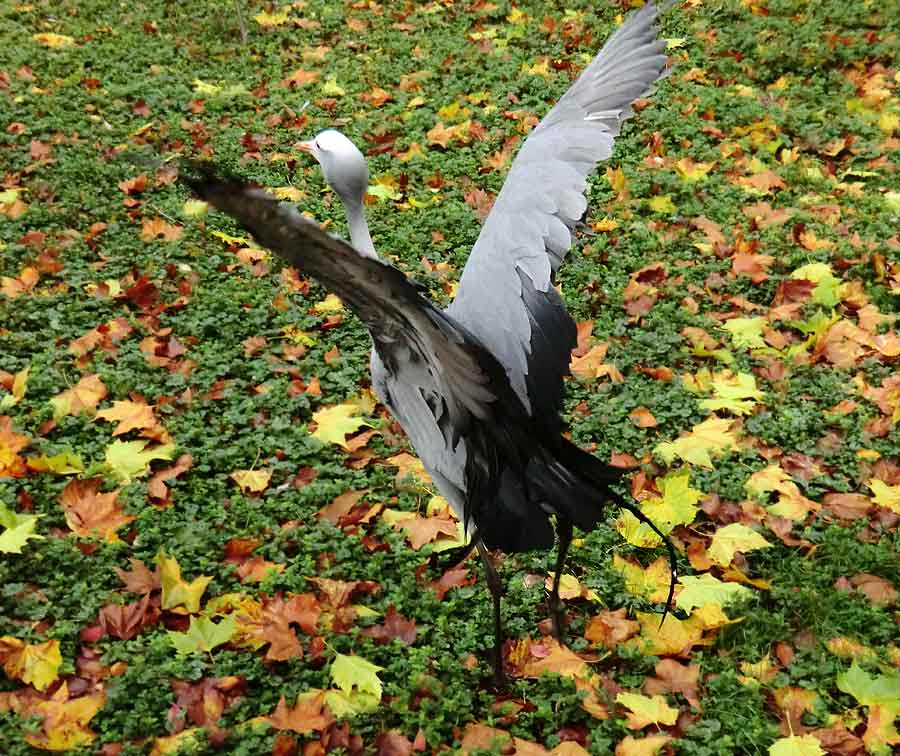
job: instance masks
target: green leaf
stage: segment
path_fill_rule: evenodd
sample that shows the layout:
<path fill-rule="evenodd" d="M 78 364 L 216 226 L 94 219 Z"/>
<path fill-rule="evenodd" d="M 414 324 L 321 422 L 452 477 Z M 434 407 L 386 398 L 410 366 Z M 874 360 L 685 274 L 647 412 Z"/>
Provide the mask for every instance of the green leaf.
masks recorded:
<path fill-rule="evenodd" d="M 349 696 L 354 690 L 374 696 L 380 700 L 383 688 L 382 683 L 377 676 L 377 672 L 382 671 L 382 668 L 358 656 L 337 654 L 331 668 L 331 677 L 334 684 L 342 691 Z"/>
<path fill-rule="evenodd" d="M 765 398 L 765 394 L 757 388 L 755 377 L 751 374 L 743 373 L 731 374 L 729 370 L 715 376 L 711 382 L 714 394 L 714 398 L 704 400 L 700 402 L 700 408 L 712 411 L 726 409 L 736 414 L 745 415 L 750 414 L 758 402 Z"/>
<path fill-rule="evenodd" d="M 853 696 L 860 704 L 868 706 L 879 705 L 884 705 L 893 711 L 900 713 L 900 670 L 891 670 L 879 675 L 870 675 L 854 661 L 849 671 L 837 674 L 837 686 L 840 690 Z"/>
<path fill-rule="evenodd" d="M 206 617 L 191 617 L 189 629 L 185 633 L 171 631 L 167 631 L 169 638 L 179 655 L 202 652 L 210 652 L 215 648 L 230 641 L 237 629 L 236 618 L 232 615 L 228 615 L 216 623 Z"/>
<path fill-rule="evenodd" d="M 331 689 L 325 692 L 325 701 L 336 718 L 349 717 L 372 712 L 379 708 L 381 700 L 379 696 L 357 690 L 347 693 L 341 690 Z"/>
<path fill-rule="evenodd" d="M 317 423 L 317 429 L 310 435 L 325 443 L 332 443 L 348 449 L 345 439 L 346 435 L 356 432 L 361 427 L 371 425 L 366 420 L 358 416 L 360 409 L 357 404 L 345 403 L 322 409 L 313 413 L 312 420 Z"/>
<path fill-rule="evenodd" d="M 752 591 L 745 586 L 735 583 L 728 583 L 720 581 L 707 572 L 699 576 L 680 576 L 678 583 L 684 587 L 678 594 L 676 600 L 677 607 L 687 612 L 691 611 L 697 607 L 701 607 L 711 604 L 717 604 L 723 607 L 734 601 L 753 595 Z"/>
<path fill-rule="evenodd" d="M 733 345 L 738 348 L 765 348 L 766 344 L 763 338 L 763 329 L 767 324 L 767 320 L 761 316 L 752 318 L 734 318 L 725 322 L 722 327 L 730 333 Z"/>
<path fill-rule="evenodd" d="M 162 591 L 161 601 L 163 609 L 173 609 L 182 605 L 190 613 L 198 612 L 200 608 L 201 597 L 212 578 L 208 576 L 199 576 L 190 582 L 183 580 L 180 566 L 175 558 L 170 558 L 160 553 L 155 559 L 160 568 L 160 576 Z"/>
<path fill-rule="evenodd" d="M 107 447 L 106 452 L 105 462 L 115 477 L 123 483 L 129 483 L 133 479 L 147 474 L 150 462 L 157 459 L 171 460 L 176 445 L 172 443 L 158 446 L 145 451 L 148 441 L 144 440 L 124 441 L 115 440 Z"/>
<path fill-rule="evenodd" d="M 691 464 L 710 469 L 713 467 L 711 457 L 711 452 L 722 453 L 737 446 L 737 437 L 729 429 L 733 421 L 713 416 L 693 427 L 691 432 L 671 442 L 661 442 L 653 450 L 669 465 L 677 456 Z"/>
<path fill-rule="evenodd" d="M 772 544 L 767 541 L 763 536 L 745 525 L 738 523 L 732 523 L 718 529 L 714 534 L 711 543 L 707 550 L 707 555 L 714 564 L 725 567 L 730 564 L 736 552 L 745 552 L 765 548 L 770 548 Z"/>
<path fill-rule="evenodd" d="M 830 308 L 834 307 L 841 301 L 840 292 L 842 281 L 834 276 L 829 265 L 825 263 L 811 263 L 794 270 L 791 274 L 791 278 L 811 281 L 816 284 L 811 296 L 811 302 Z"/>
<path fill-rule="evenodd" d="M 621 692 L 616 695 L 616 701 L 629 709 L 632 713 L 629 717 L 629 725 L 639 730 L 650 724 L 660 724 L 671 725 L 675 724 L 679 713 L 677 709 L 669 705 L 663 695 L 646 696 L 632 693 Z"/>
<path fill-rule="evenodd" d="M 792 736 L 778 739 L 769 748 L 769 756 L 823 756 L 827 753 L 821 748 L 820 742 L 812 735 L 797 736 L 793 735 Z"/>
<path fill-rule="evenodd" d="M 0 534 L 0 552 L 21 554 L 21 550 L 29 539 L 43 539 L 44 537 L 35 533 L 37 521 L 42 515 L 34 515 L 20 514 L 7 508 L 4 504 L 0 503 L 0 524 L 4 529 Z"/>

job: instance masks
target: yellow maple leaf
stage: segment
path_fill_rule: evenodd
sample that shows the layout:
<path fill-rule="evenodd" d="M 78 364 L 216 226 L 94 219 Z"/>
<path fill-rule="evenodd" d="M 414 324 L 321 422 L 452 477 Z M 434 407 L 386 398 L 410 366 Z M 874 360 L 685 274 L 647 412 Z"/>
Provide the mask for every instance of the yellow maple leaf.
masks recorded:
<path fill-rule="evenodd" d="M 668 464 L 678 457 L 689 463 L 709 469 L 713 468 L 711 454 L 722 454 L 737 447 L 737 436 L 729 430 L 733 421 L 713 416 L 693 427 L 691 432 L 673 442 L 664 442 L 656 446 L 654 451 Z"/>
<path fill-rule="evenodd" d="M 358 405 L 349 402 L 324 408 L 313 413 L 312 420 L 317 424 L 317 428 L 311 435 L 324 443 L 330 443 L 338 445 L 349 451 L 349 447 L 345 440 L 347 435 L 355 432 L 364 426 L 372 427 L 370 423 L 363 418 L 358 416 L 360 409 Z"/>
<path fill-rule="evenodd" d="M 652 602 L 662 602 L 667 598 L 670 582 L 670 568 L 667 558 L 662 556 L 645 568 L 636 563 L 614 554 L 614 569 L 622 574 L 625 581 L 626 589 L 633 594 L 647 599 Z"/>
<path fill-rule="evenodd" d="M 657 195 L 649 200 L 647 204 L 653 212 L 664 214 L 670 214 L 675 213 L 677 209 L 672 200 L 670 195 Z"/>
<path fill-rule="evenodd" d="M 876 479 L 870 479 L 867 485 L 873 493 L 872 501 L 877 505 L 888 509 L 900 515 L 900 484 L 891 486 L 888 485 L 883 481 Z"/>
<path fill-rule="evenodd" d="M 90 744 L 97 735 L 86 726 L 104 705 L 107 696 L 102 691 L 70 699 L 67 685 L 65 681 L 49 700 L 39 701 L 29 708 L 29 713 L 38 715 L 42 720 L 42 732 L 26 732 L 25 739 L 29 744 L 42 750 L 59 751 L 66 751 Z"/>
<path fill-rule="evenodd" d="M 739 523 L 732 523 L 719 529 L 714 533 L 711 543 L 707 550 L 707 554 L 713 563 L 723 567 L 729 566 L 736 552 L 745 552 L 765 548 L 770 548 L 772 544 L 767 541 L 763 536 L 746 526 Z"/>
<path fill-rule="evenodd" d="M 200 576 L 190 582 L 182 579 L 180 566 L 174 557 L 170 558 L 161 553 L 155 558 L 160 570 L 160 577 L 162 589 L 162 609 L 172 609 L 183 606 L 186 613 L 195 613 L 199 611 L 201 598 L 212 577 Z"/>
<path fill-rule="evenodd" d="M 157 421 L 153 413 L 153 408 L 143 401 L 125 400 L 127 401 L 114 401 L 112 407 L 101 410 L 96 414 L 96 418 L 120 423 L 113 432 L 114 436 L 121 435 L 131 430 L 151 428 L 157 425 Z"/>
<path fill-rule="evenodd" d="M 633 693 L 619 692 L 615 700 L 631 711 L 627 715 L 627 726 L 632 729 L 642 729 L 650 724 L 656 724 L 673 725 L 678 717 L 678 709 L 671 707 L 662 695 L 647 696 Z"/>
<path fill-rule="evenodd" d="M 660 749 L 672 740 L 672 737 L 667 735 L 651 735 L 641 739 L 637 739 L 630 735 L 623 739 L 616 745 L 615 756 L 655 756 L 659 753 Z"/>
<path fill-rule="evenodd" d="M 51 48 L 58 48 L 70 46 L 74 44 L 74 39 L 70 36 L 58 34 L 50 32 L 33 34 L 32 37 L 40 45 Z"/>
<path fill-rule="evenodd" d="M 708 174 L 716 164 L 712 162 L 706 163 L 702 162 L 698 163 L 694 162 L 690 157 L 686 157 L 677 161 L 673 167 L 680 177 L 687 183 L 694 183 L 704 180 Z"/>
<path fill-rule="evenodd" d="M 54 419 L 58 420 L 66 415 L 77 414 L 82 411 L 93 412 L 99 402 L 107 396 L 107 389 L 98 374 L 91 374 L 81 378 L 76 385 L 49 400 L 54 410 Z"/>
<path fill-rule="evenodd" d="M 40 691 L 46 690 L 58 677 L 58 671 L 62 661 L 59 640 L 51 640 L 36 644 L 29 644 L 10 636 L 2 636 L 0 640 L 0 659 L 7 677 L 20 680 Z"/>
<path fill-rule="evenodd" d="M 267 487 L 272 474 L 272 470 L 239 470 L 231 473 L 230 477 L 238 484 L 242 491 L 257 493 L 265 490 Z"/>

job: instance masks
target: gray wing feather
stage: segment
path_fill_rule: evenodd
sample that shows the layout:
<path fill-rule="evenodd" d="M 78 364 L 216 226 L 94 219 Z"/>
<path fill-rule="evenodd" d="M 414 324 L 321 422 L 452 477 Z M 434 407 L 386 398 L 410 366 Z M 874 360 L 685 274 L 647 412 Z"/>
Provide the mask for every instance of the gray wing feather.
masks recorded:
<path fill-rule="evenodd" d="M 549 417 L 559 413 L 563 395 L 562 379 L 568 372 L 569 353 L 575 344 L 575 326 L 553 284 L 553 278 L 572 242 L 571 231 L 586 209 L 587 177 L 600 161 L 608 159 L 623 121 L 632 114 L 632 102 L 647 92 L 666 71 L 665 41 L 656 38 L 659 9 L 650 2 L 624 22 L 565 94 L 526 139 L 513 164 L 464 268 L 456 298 L 447 311 L 477 336 L 503 364 L 514 390 L 531 413 Z"/>

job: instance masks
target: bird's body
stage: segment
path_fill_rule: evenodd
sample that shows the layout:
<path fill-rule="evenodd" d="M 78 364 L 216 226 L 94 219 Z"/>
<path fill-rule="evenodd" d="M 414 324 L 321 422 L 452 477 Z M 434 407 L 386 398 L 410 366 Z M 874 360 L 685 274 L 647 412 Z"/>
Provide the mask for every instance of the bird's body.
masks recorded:
<path fill-rule="evenodd" d="M 647 91 L 666 69 L 665 43 L 656 36 L 657 7 L 650 3 L 629 17 L 524 143 L 475 245 L 460 280 L 457 297 L 445 311 L 438 308 L 402 272 L 378 259 L 361 208 L 368 175 L 364 157 L 341 133 L 326 130 L 303 147 L 320 161 L 326 179 L 345 203 L 353 249 L 263 193 L 207 174 L 191 182 L 200 194 L 251 230 L 259 241 L 336 293 L 363 321 L 372 336 L 371 376 L 374 390 L 402 427 L 441 492 L 472 533 L 486 565 L 494 606 L 496 640 L 495 673 L 500 678 L 499 581 L 485 548 L 515 552 L 561 544 L 551 604 L 559 630 L 559 579 L 574 524 L 587 531 L 597 525 L 610 501 L 629 510 L 662 536 L 640 511 L 610 489 L 620 473 L 562 437 L 560 415 L 570 352 L 575 343 L 575 326 L 553 284 L 554 275 L 571 243 L 571 232 L 586 211 L 586 178 L 598 162 L 611 155 L 613 141 L 634 100 Z"/>

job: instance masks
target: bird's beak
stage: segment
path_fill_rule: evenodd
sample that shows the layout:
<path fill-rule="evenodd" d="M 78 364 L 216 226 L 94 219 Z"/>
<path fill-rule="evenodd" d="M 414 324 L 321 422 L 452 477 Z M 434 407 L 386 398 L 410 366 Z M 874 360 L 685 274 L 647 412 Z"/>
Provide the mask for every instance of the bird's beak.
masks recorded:
<path fill-rule="evenodd" d="M 301 152 L 308 154 L 313 155 L 313 146 L 312 141 L 306 141 L 298 144 L 297 147 Z"/>

